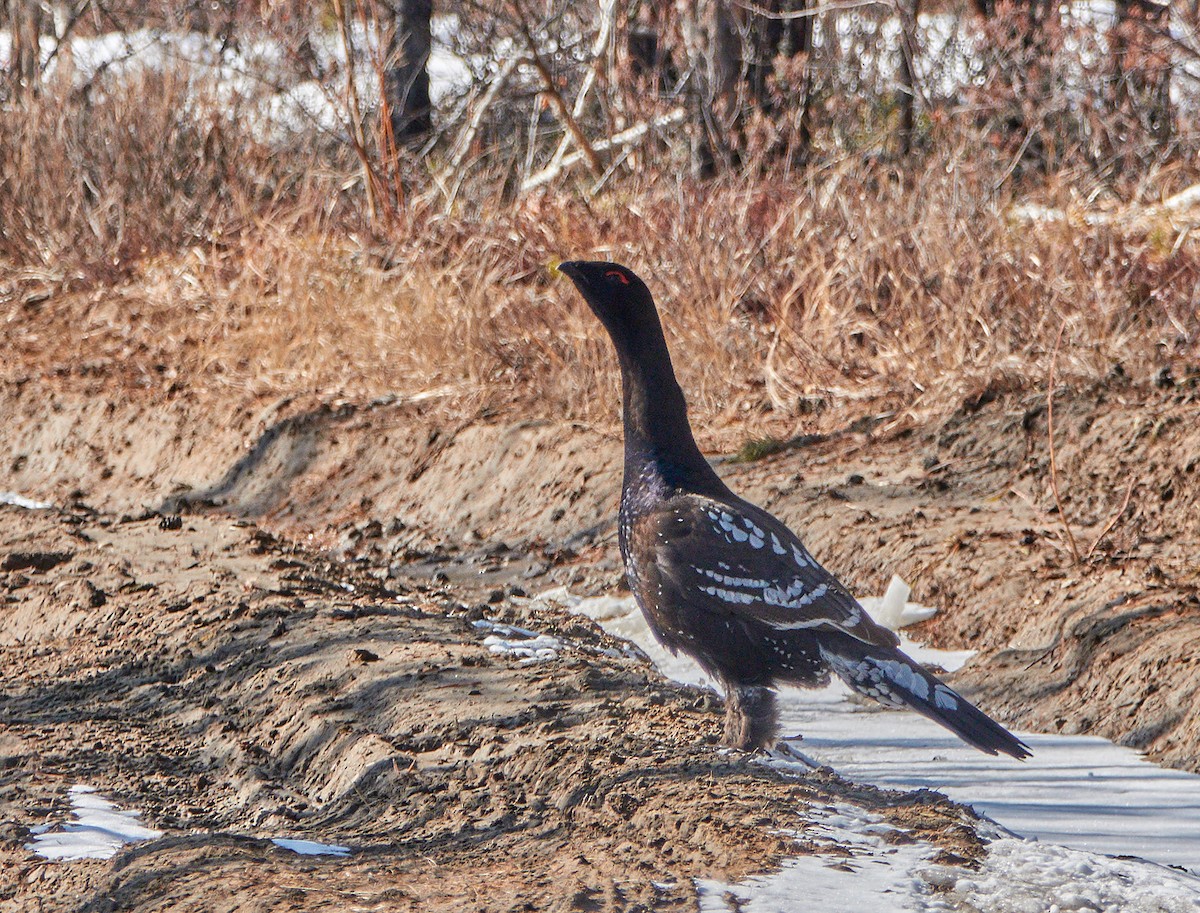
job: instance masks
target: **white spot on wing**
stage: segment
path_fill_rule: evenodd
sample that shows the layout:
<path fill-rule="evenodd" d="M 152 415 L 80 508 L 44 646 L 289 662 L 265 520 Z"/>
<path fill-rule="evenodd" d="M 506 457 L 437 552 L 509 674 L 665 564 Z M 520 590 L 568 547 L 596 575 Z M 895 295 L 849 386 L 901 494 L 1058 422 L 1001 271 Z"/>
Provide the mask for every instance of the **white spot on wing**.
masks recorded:
<path fill-rule="evenodd" d="M 747 518 L 742 518 L 743 523 L 748 531 L 754 536 L 760 539 L 765 539 L 765 532 L 751 520 Z"/>
<path fill-rule="evenodd" d="M 958 710 L 958 701 L 956 696 L 952 690 L 946 686 L 939 683 L 934 687 L 934 702 L 937 707 L 949 710 Z"/>
<path fill-rule="evenodd" d="M 787 591 L 769 590 L 764 594 L 764 600 L 769 604 L 779 606 L 783 608 L 802 608 L 825 596 L 828 590 L 827 584 L 822 583 L 809 593 L 802 596 L 798 595 L 803 591 L 803 584 L 797 580 Z M 828 618 L 821 618 L 816 621 L 808 620 L 773 624 L 778 629 L 783 630 L 810 627 L 814 624 L 827 624 L 832 620 Z M 797 589 L 793 596 L 793 588 Z"/>
<path fill-rule="evenodd" d="M 891 660 L 875 660 L 890 680 L 900 688 L 913 694 L 923 699 L 929 699 L 929 682 L 915 670 L 903 662 Z"/>

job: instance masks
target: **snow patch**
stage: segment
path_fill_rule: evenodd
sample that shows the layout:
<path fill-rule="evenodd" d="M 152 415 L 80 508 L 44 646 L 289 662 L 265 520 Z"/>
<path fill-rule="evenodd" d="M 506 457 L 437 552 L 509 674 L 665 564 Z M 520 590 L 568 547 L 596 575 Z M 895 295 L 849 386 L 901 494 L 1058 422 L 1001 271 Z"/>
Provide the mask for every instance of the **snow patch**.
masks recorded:
<path fill-rule="evenodd" d="M 310 840 L 290 838 L 272 838 L 271 842 L 279 847 L 301 855 L 329 855 L 343 857 L 350 855 L 351 851 L 348 847 L 330 844 L 326 844 Z"/>
<path fill-rule="evenodd" d="M 492 653 L 512 655 L 521 658 L 524 663 L 538 662 L 555 659 L 565 645 L 559 638 L 534 632 L 527 629 L 488 620 L 478 620 L 471 623 L 476 629 L 493 632 L 484 637 L 483 643 Z"/>
<path fill-rule="evenodd" d="M 806 913 L 844 913 L 851 910 L 896 910 L 911 908 L 908 902 L 923 887 L 916 871 L 936 852 L 929 843 L 889 843 L 884 836 L 896 830 L 877 817 L 855 806 L 841 804 L 828 809 L 813 809 L 803 832 L 804 838 L 827 843 L 831 852 L 802 856 L 787 860 L 778 872 L 732 884 L 699 879 L 700 910 L 709 913 L 790 913 L 801 909 Z"/>
<path fill-rule="evenodd" d="M 45 79 L 52 79 L 65 64 L 76 85 L 85 85 L 102 73 L 118 81 L 184 64 L 198 78 L 189 88 L 197 113 L 211 104 L 228 113 L 248 118 L 262 138 L 285 141 L 291 134 L 313 128 L 336 135 L 346 130 L 346 114 L 341 98 L 341 76 L 331 77 L 324 84 L 316 80 L 299 81 L 289 72 L 287 47 L 268 35 L 255 35 L 248 30 L 233 45 L 199 33 L 146 28 L 125 32 L 112 32 L 94 36 L 70 36 L 56 55 L 54 37 L 43 35 L 40 41 Z M 433 106 L 442 108 L 468 92 L 484 62 L 462 58 L 455 49 L 458 19 L 441 15 L 432 19 L 432 45 L 427 67 Z M 360 99 L 368 107 L 378 106 L 379 80 L 375 69 L 380 41 L 374 29 L 353 21 L 349 34 L 357 53 L 354 65 Z M 346 55 L 337 33 L 331 29 L 314 29 L 307 38 L 321 72 L 345 71 Z M 11 33 L 0 30 L 0 68 L 8 65 L 12 46 Z"/>
<path fill-rule="evenodd" d="M 132 810 L 121 810 L 112 802 L 97 794 L 93 786 L 77 785 L 69 789 L 74 821 L 62 825 L 61 830 L 54 830 L 44 827 L 33 828 L 36 838 L 25 847 L 44 858 L 60 861 L 72 861 L 84 859 L 109 859 L 127 844 L 156 839 L 162 836 L 162 832 L 139 824 L 140 813 Z"/>
<path fill-rule="evenodd" d="M 8 491 L 0 491 L 0 504 L 9 505 L 32 510 L 39 510 L 50 509 L 54 507 L 54 503 L 34 500 L 14 492 Z"/>
<path fill-rule="evenodd" d="M 1051 865 L 1053 853 L 1034 856 L 1030 847 L 1057 845 L 1079 855 L 1099 872 L 1115 861 L 1136 868 L 1149 880 L 1171 871 L 1162 866 L 1181 866 L 1180 884 L 1190 885 L 1189 874 L 1200 876 L 1200 776 L 1155 766 L 1136 752 L 1095 736 L 1019 734 L 1031 747 L 1035 756 L 1021 763 L 980 754 L 935 723 L 911 711 L 886 710 L 857 700 L 839 680 L 814 690 L 783 689 L 779 699 L 781 732 L 800 734 L 799 750 L 853 780 L 899 790 L 935 789 L 993 819 L 1011 831 L 1046 842 L 1040 845 L 1014 838 L 1013 848 L 1029 855 L 1030 866 Z M 611 634 L 629 639 L 642 648 L 664 675 L 677 681 L 716 689 L 716 685 L 687 655 L 673 655 L 655 640 L 632 597 L 580 598 L 556 590 L 543 595 L 597 621 Z M 973 651 L 942 651 L 923 647 L 901 634 L 901 648 L 916 660 L 952 671 L 961 667 Z M 1065 886 L 1063 896 L 1036 907 L 1024 901 L 1003 907 L 1001 894 L 977 908 L 1001 913 L 1021 913 L 1026 909 L 1046 913 L 1057 902 L 1060 913 L 1072 910 Z M 1179 906 L 1142 906 L 1136 878 L 1130 882 L 1130 911 L 1175 911 Z M 966 904 L 953 907 L 930 905 L 929 910 L 974 909 Z M 877 903 L 844 908 L 883 909 Z M 1121 876 L 1113 874 L 1113 892 Z M 985 887 L 973 888 L 982 898 Z"/>

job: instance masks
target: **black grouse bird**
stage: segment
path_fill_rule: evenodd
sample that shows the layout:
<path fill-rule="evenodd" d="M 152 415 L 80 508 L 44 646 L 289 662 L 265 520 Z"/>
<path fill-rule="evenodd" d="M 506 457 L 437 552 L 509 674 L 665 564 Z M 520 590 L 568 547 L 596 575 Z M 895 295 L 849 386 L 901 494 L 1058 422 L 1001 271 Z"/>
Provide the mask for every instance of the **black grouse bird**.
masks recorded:
<path fill-rule="evenodd" d="M 1002 752 L 1019 759 L 1031 755 L 1027 746 L 898 649 L 899 639 L 874 621 L 837 579 L 816 562 L 797 536 L 771 514 L 736 496 L 715 473 L 695 443 L 654 302 L 646 285 L 629 269 L 611 262 L 569 261 L 556 268 L 572 280 L 615 343 L 623 380 L 624 477 L 619 519 L 619 542 L 630 587 L 657 638 L 672 651 L 683 650 L 723 684 L 726 694 L 725 743 L 739 749 L 766 748 L 774 745 L 777 723 L 774 688 L 780 683 L 814 688 L 828 683 L 832 671 L 859 693 L 893 707 L 910 707 L 949 729 L 966 742 L 989 754 Z"/>

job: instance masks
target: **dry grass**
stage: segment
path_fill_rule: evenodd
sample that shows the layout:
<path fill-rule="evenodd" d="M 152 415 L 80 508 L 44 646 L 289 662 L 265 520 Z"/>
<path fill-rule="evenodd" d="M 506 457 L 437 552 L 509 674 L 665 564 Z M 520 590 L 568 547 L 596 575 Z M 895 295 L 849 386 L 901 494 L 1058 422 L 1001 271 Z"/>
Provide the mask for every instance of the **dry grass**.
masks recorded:
<path fill-rule="evenodd" d="M 105 70 L 78 85 L 66 63 L 38 93 L 0 104 L 0 225 L 0 290 L 12 279 L 64 289 L 113 285 L 159 255 L 175 255 L 195 245 L 231 248 L 259 236 L 263 225 L 279 219 L 308 228 L 344 218 L 355 210 L 357 203 L 338 191 L 355 165 L 347 149 L 313 127 L 302 143 L 273 144 L 255 131 L 257 99 L 232 95 L 212 70 L 169 57 L 161 67 L 135 66 Z"/>
<path fill-rule="evenodd" d="M 550 280 L 544 265 L 555 256 L 597 256 L 626 261 L 647 277 L 663 309 L 673 349 L 695 409 L 709 420 L 734 420 L 743 410 L 768 411 L 785 424 L 813 411 L 856 403 L 935 413 L 995 391 L 1044 387 L 1054 333 L 1066 323 L 1059 373 L 1070 381 L 1098 380 L 1116 370 L 1145 381 L 1167 361 L 1196 359 L 1200 325 L 1194 295 L 1200 281 L 1200 248 L 1187 240 L 1174 251 L 1103 228 L 1080 232 L 1068 225 L 1016 226 L 936 163 L 907 186 L 857 165 L 784 185 L 745 183 L 648 189 L 625 185 L 588 205 L 571 196 L 550 196 L 496 214 L 485 224 L 427 213 L 411 214 L 390 240 L 362 241 L 335 229 L 314 231 L 306 220 L 263 223 L 230 246 L 207 245 L 141 261 L 126 279 L 43 301 L 28 313 L 13 299 L 8 314 L 23 367 L 64 363 L 61 329 L 87 338 L 90 373 L 136 376 L 143 385 L 173 384 L 272 396 L 302 392 L 352 398 L 437 392 L 500 408 L 518 399 L 539 414 L 604 421 L 615 413 L 615 374 L 607 342 L 569 284 Z"/>
<path fill-rule="evenodd" d="M 1003 177 L 962 138 L 902 170 L 858 158 L 780 179 L 745 174 L 703 184 L 647 172 L 619 178 L 590 200 L 566 188 L 506 204 L 498 194 L 471 199 L 471 214 L 443 214 L 441 201 L 414 195 L 393 226 L 378 230 L 362 224 L 344 187 L 355 164 L 303 150 L 269 151 L 231 117 L 184 111 L 183 78 L 168 71 L 84 100 L 49 92 L 22 111 L 3 109 L 0 196 L 0 316 L 9 328 L 4 377 L 36 377 L 52 369 L 129 387 L 208 390 L 250 397 L 308 394 L 326 399 L 433 394 L 461 409 L 520 407 L 521 414 L 608 422 L 615 416 L 615 369 L 607 341 L 568 283 L 553 283 L 544 267 L 553 257 L 602 257 L 624 261 L 644 275 L 656 293 L 692 407 L 709 427 L 743 428 L 745 412 L 755 414 L 753 436 L 792 434 L 818 414 L 892 410 L 901 417 L 935 415 L 1005 390 L 1044 389 L 1053 335 L 1066 324 L 1058 372 L 1068 382 L 1097 381 L 1116 371 L 1142 382 L 1171 362 L 1177 376 L 1196 371 L 1200 333 L 1200 246 L 1167 224 L 1133 234 L 1114 226 L 1013 225 Z M 1066 177 L 1040 190 L 1051 201 L 1070 196 Z"/>

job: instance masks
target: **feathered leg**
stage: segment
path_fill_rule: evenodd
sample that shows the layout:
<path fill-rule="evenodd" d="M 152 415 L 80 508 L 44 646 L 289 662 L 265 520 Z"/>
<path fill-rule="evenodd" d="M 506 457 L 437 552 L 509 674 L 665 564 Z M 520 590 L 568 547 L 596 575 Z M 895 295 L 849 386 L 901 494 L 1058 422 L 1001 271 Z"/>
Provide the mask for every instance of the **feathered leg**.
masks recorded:
<path fill-rule="evenodd" d="M 738 685 L 726 682 L 726 712 L 724 745 L 742 750 L 765 749 L 774 745 L 777 731 L 776 695 L 774 691 L 766 687 Z"/>

